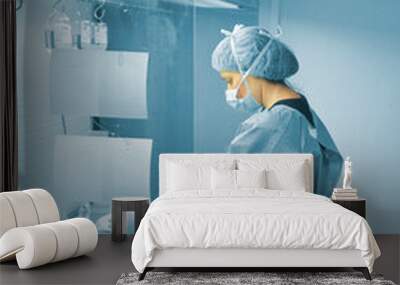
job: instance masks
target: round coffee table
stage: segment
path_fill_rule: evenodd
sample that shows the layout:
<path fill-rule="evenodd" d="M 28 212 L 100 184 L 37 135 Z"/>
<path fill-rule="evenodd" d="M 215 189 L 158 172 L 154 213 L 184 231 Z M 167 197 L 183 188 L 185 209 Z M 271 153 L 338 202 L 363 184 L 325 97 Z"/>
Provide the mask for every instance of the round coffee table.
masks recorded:
<path fill-rule="evenodd" d="M 135 233 L 139 226 L 140 222 L 144 216 L 149 206 L 149 198 L 145 197 L 116 197 L 112 199 L 112 241 L 122 241 L 127 237 L 123 233 L 123 229 L 126 224 L 126 216 L 124 212 L 131 211 L 135 211 Z"/>

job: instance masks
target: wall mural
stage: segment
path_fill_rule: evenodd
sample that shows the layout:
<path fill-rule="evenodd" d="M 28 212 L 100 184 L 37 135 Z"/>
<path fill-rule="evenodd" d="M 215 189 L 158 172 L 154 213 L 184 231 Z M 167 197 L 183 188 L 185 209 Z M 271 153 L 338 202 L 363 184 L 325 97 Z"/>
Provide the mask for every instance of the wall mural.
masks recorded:
<path fill-rule="evenodd" d="M 361 196 L 378 202 L 369 204 L 368 219 L 374 229 L 387 232 L 400 226 L 390 217 L 400 214 L 397 201 L 386 197 L 398 197 L 396 174 L 398 154 L 392 150 L 397 148 L 400 140 L 397 121 L 398 91 L 399 58 L 396 53 L 400 46 L 395 25 L 399 21 L 387 4 L 377 9 L 368 8 L 380 4 L 370 1 L 369 5 L 342 0 L 329 2 L 314 1 L 224 0 L 220 1 L 140 0 L 26 0 L 17 13 L 17 57 L 19 132 L 19 188 L 45 188 L 55 197 L 63 218 L 81 216 L 93 219 L 101 233 L 110 233 L 111 198 L 125 196 L 146 196 L 153 200 L 158 197 L 158 158 L 161 153 L 312 153 L 314 157 L 314 192 L 329 197 L 342 175 L 343 156 L 350 156 L 355 163 L 352 183 L 359 191 Z M 360 17 L 353 17 L 350 11 L 361 10 Z M 377 176 L 376 168 L 385 170 Z M 371 18 L 376 19 L 372 28 Z"/>
<path fill-rule="evenodd" d="M 343 160 L 333 140 L 324 124 L 309 105 L 305 96 L 297 92 L 286 80 L 298 71 L 299 65 L 295 55 L 277 36 L 270 33 L 265 29 L 253 26 L 236 25 L 232 32 L 222 30 L 225 37 L 216 47 L 212 55 L 212 66 L 220 75 L 227 85 L 225 96 L 227 104 L 235 110 L 250 113 L 250 117 L 241 123 L 228 147 L 228 152 L 237 153 L 313 153 L 315 170 L 314 192 L 329 197 L 341 174 Z"/>
<path fill-rule="evenodd" d="M 328 131 L 313 110 L 309 107 L 306 97 L 295 92 L 285 80 L 298 71 L 299 65 L 295 55 L 277 36 L 256 27 L 257 21 L 253 17 L 258 11 L 258 5 L 241 10 L 235 5 L 229 9 L 196 9 L 195 5 L 172 4 L 167 1 L 134 2 L 116 4 L 112 1 L 61 1 L 40 0 L 36 6 L 29 4 L 24 8 L 29 22 L 24 24 L 27 33 L 44 35 L 44 40 L 33 50 L 26 51 L 24 57 L 36 66 L 41 66 L 49 72 L 43 79 L 46 86 L 44 92 L 49 103 L 48 121 L 60 128 L 52 130 L 42 128 L 30 135 L 34 142 L 37 136 L 46 137 L 53 152 L 49 154 L 45 144 L 25 147 L 29 152 L 40 153 L 49 160 L 52 169 L 39 168 L 40 176 L 50 175 L 38 181 L 57 199 L 63 216 L 70 217 L 80 216 L 93 219 L 100 232 L 110 232 L 110 202 L 113 197 L 134 195 L 158 197 L 158 154 L 165 152 L 202 152 L 200 145 L 195 146 L 196 134 L 196 112 L 202 112 L 200 116 L 213 117 L 207 110 L 196 106 L 196 97 L 212 90 L 203 90 L 193 94 L 195 72 L 213 68 L 217 71 L 210 74 L 215 78 L 221 77 L 227 84 L 225 99 L 228 106 L 244 113 L 234 120 L 240 125 L 221 125 L 226 131 L 224 141 L 219 144 L 219 152 L 248 153 L 296 152 L 313 153 L 316 157 L 315 178 L 316 192 L 328 196 L 340 174 L 342 159 Z M 215 23 L 213 29 L 195 30 L 193 13 L 198 13 L 198 26 L 207 17 L 217 17 L 212 13 L 229 14 L 238 12 L 237 18 Z M 200 41 L 207 46 L 206 63 L 196 61 L 194 54 Z M 220 35 L 219 28 L 233 26 L 234 21 L 244 21 L 253 26 L 236 25 L 231 33 L 225 30 Z M 34 155 L 27 154 L 26 170 L 36 164 Z M 23 184 L 34 185 L 32 175 L 23 177 Z M 221 103 L 222 94 L 207 103 L 214 105 Z M 212 33 L 214 41 L 201 38 L 201 33 Z M 24 82 L 28 88 L 34 79 L 30 73 Z M 32 19 L 42 19 L 41 24 L 29 25 Z M 42 110 L 43 106 L 28 105 L 30 109 Z M 39 91 L 33 87 L 30 92 L 34 94 Z M 28 123 L 27 128 L 38 128 Z M 214 152 L 209 147 L 203 151 Z"/>

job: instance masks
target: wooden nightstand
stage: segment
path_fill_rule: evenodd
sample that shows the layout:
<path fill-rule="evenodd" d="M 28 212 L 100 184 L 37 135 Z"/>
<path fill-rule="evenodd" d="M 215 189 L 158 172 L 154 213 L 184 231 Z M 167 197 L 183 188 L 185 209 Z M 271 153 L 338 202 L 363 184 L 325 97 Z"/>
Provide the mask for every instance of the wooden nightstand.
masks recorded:
<path fill-rule="evenodd" d="M 353 200 L 340 200 L 332 199 L 333 202 L 342 206 L 343 207 L 356 213 L 364 218 L 366 218 L 366 199 L 360 198 Z"/>

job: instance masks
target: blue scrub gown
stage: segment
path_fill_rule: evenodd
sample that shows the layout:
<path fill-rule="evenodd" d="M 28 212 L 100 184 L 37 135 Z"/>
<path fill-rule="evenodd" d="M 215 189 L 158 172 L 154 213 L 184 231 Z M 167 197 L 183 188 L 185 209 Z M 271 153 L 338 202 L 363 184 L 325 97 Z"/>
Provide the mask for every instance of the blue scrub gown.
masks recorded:
<path fill-rule="evenodd" d="M 336 185 L 341 174 L 343 159 L 328 131 L 325 126 L 313 110 L 309 109 L 312 116 L 312 125 L 303 113 L 296 109 L 284 104 L 274 105 L 271 109 L 265 109 L 252 115 L 240 125 L 236 133 L 227 150 L 231 153 L 312 153 L 314 157 L 314 193 L 326 196 L 331 196 L 332 190 Z"/>

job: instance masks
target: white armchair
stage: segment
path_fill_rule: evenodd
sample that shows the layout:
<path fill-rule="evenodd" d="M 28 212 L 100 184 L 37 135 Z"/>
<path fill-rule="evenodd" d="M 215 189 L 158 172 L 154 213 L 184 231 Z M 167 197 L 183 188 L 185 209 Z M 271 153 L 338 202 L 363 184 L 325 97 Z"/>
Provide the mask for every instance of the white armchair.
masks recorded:
<path fill-rule="evenodd" d="M 30 189 L 30 190 L 7 192 L 0 193 L 0 262 L 16 258 L 18 265 L 20 269 L 26 269 L 83 255 L 95 249 L 98 239 L 98 235 L 96 227 L 90 220 L 82 218 L 77 218 L 61 221 L 60 218 L 58 208 L 52 196 L 46 191 L 42 189 Z"/>

